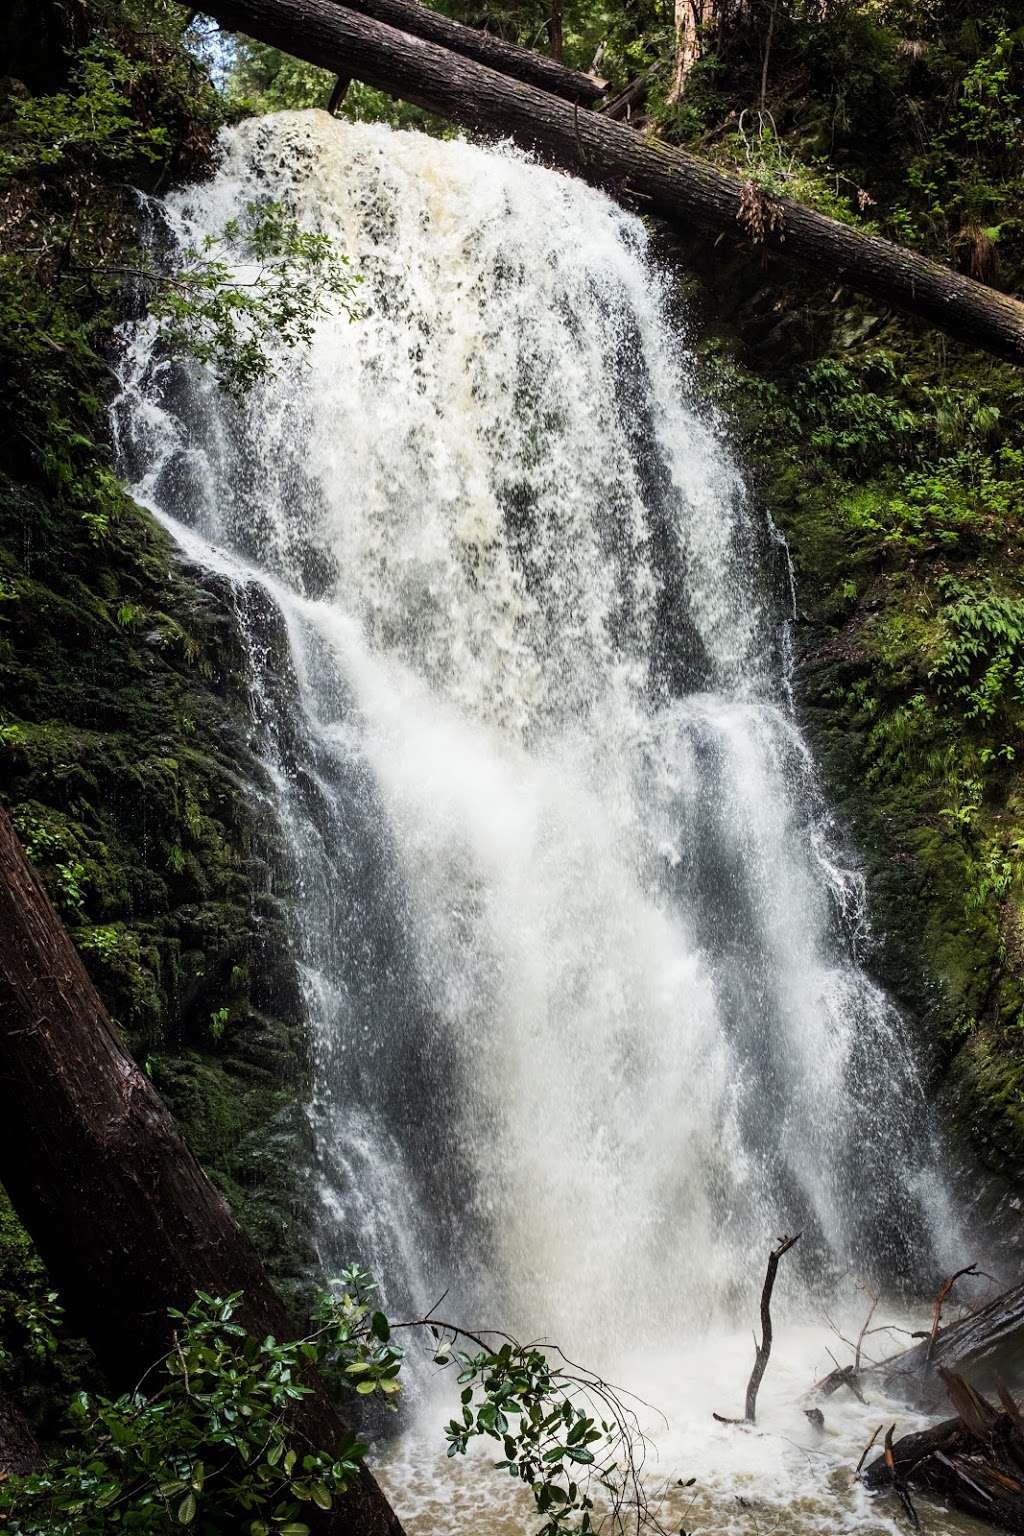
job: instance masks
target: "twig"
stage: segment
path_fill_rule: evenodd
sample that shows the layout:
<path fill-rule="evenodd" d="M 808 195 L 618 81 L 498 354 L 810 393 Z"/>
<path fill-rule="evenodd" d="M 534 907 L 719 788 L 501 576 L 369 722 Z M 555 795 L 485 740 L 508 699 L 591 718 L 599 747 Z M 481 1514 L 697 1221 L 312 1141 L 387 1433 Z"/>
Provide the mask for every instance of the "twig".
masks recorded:
<path fill-rule="evenodd" d="M 973 1276 L 977 1274 L 977 1264 L 973 1263 L 958 1271 L 946 1280 L 940 1288 L 934 1303 L 932 1324 L 925 1356 L 925 1370 L 930 1365 L 940 1325 L 943 1305 L 956 1281 L 966 1276 Z"/>
<path fill-rule="evenodd" d="M 879 1435 L 883 1429 L 883 1424 L 879 1424 L 873 1433 L 869 1441 L 862 1452 L 855 1471 L 855 1475 L 859 1474 L 869 1453 L 875 1444 Z"/>
<path fill-rule="evenodd" d="M 773 0 L 770 14 L 763 59 L 760 87 L 759 104 L 760 110 L 764 110 L 766 103 L 769 61 L 775 23 L 777 6 L 777 0 Z"/>
<path fill-rule="evenodd" d="M 865 1283 L 863 1288 L 870 1301 L 869 1311 L 858 1336 L 854 1358 L 854 1372 L 860 1372 L 861 1353 L 863 1342 L 868 1333 L 869 1328 L 879 1301 L 880 1292 L 872 1292 Z"/>
<path fill-rule="evenodd" d="M 177 1330 L 173 1335 L 174 1346 L 182 1368 L 184 1389 L 186 1396 L 191 1396 L 189 1376 L 187 1364 L 181 1345 Z"/>

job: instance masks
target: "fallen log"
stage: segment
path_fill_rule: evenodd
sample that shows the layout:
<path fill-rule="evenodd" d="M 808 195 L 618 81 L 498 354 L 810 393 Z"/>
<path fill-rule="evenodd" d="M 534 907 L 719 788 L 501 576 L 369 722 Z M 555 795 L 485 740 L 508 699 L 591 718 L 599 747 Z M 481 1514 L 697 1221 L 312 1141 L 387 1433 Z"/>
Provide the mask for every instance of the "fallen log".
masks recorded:
<path fill-rule="evenodd" d="M 616 95 L 602 104 L 598 110 L 607 120 L 620 120 L 630 114 L 632 107 L 641 104 L 646 95 L 651 83 L 663 67 L 660 63 L 651 66 Z"/>
<path fill-rule="evenodd" d="M 415 0 L 338 0 L 350 10 L 398 29 L 411 36 L 428 40 L 454 53 L 476 61 L 508 77 L 525 82 L 569 101 L 584 105 L 596 103 L 606 94 L 607 82 L 591 74 L 569 68 L 560 62 L 560 57 L 545 55 L 508 43 L 488 32 L 459 23 Z"/>
<path fill-rule="evenodd" d="M 957 1416 L 893 1442 L 891 1429 L 886 1438 L 886 1450 L 865 1469 L 862 1480 L 872 1490 L 894 1489 L 909 1515 L 913 1508 L 908 1489 L 918 1489 L 1002 1530 L 1024 1535 L 1024 1439 L 1018 1407 L 1003 1387 L 1000 1406 L 993 1405 L 956 1373 L 944 1371 L 940 1374 Z"/>
<path fill-rule="evenodd" d="M 714 168 L 688 152 L 643 139 L 627 127 L 426 41 L 330 0 L 209 0 L 203 9 L 229 30 L 238 30 L 337 74 L 348 75 L 473 130 L 503 135 L 621 198 L 640 197 L 646 209 L 739 246 L 750 244 L 924 320 L 957 339 L 1019 364 L 1024 363 L 1024 306 L 1008 296 L 907 249 L 762 190 L 747 181 Z"/>
<path fill-rule="evenodd" d="M 116 1388 L 131 1388 L 172 1343 L 168 1307 L 187 1308 L 199 1289 L 215 1295 L 244 1292 L 238 1320 L 255 1336 L 288 1337 L 293 1330 L 285 1310 L 221 1196 L 190 1153 L 149 1080 L 126 1052 L 38 876 L 23 853 L 7 814 L 0 808 L 0 1120 L 0 1179 L 64 1300 L 69 1318 L 88 1339 Z M 401 1536 L 401 1526 L 369 1471 L 316 1527 L 332 1536 Z M 288 1410 L 297 1432 L 327 1450 L 340 1440 L 346 1428 L 318 1376 L 306 1380 L 312 1391 Z"/>
<path fill-rule="evenodd" d="M 1024 1283 L 999 1295 L 969 1315 L 942 1328 L 935 1328 L 911 1347 L 879 1363 L 870 1373 L 887 1394 L 902 1397 L 923 1408 L 933 1407 L 945 1394 L 941 1370 L 971 1371 L 972 1380 L 984 1388 L 994 1384 L 996 1372 L 1005 1374 L 1024 1362 Z"/>

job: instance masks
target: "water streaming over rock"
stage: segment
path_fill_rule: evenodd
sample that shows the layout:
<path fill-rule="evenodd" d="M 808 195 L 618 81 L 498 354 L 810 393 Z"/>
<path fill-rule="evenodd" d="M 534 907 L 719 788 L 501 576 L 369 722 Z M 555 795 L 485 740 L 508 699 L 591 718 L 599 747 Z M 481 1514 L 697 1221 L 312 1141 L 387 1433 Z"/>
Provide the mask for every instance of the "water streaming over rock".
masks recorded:
<path fill-rule="evenodd" d="M 288 362 L 238 410 L 200 373 L 167 366 L 146 324 L 130 335 L 116 423 L 124 473 L 192 557 L 229 575 L 250 647 L 255 724 L 293 847 L 299 942 L 317 1058 L 315 1100 L 325 1265 L 353 1256 L 381 1269 L 394 1304 L 421 1303 L 451 1285 L 456 1304 L 608 1358 L 693 1328 L 756 1294 L 766 1249 L 781 1231 L 804 1230 L 792 1288 L 823 1293 L 848 1269 L 900 1283 L 931 1259 L 936 1231 L 950 1228 L 923 1100 L 900 1017 L 856 963 L 860 884 L 841 864 L 788 693 L 789 570 L 784 546 L 750 502 L 718 420 L 699 404 L 685 348 L 641 223 L 595 191 L 504 151 L 338 122 L 313 112 L 247 122 L 227 133 L 216 177 L 167 201 L 162 216 L 182 241 L 213 232 L 268 191 L 339 241 L 363 279 L 363 318 L 323 323 L 305 363 Z"/>

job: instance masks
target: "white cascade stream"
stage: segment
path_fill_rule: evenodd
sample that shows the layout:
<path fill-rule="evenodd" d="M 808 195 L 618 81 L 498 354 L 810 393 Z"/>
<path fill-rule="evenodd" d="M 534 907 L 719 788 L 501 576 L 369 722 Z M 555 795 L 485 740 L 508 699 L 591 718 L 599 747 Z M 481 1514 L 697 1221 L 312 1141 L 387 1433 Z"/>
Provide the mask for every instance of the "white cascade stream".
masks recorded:
<path fill-rule="evenodd" d="M 324 1267 L 355 1258 L 379 1271 L 392 1309 L 422 1306 L 450 1287 L 446 1310 L 559 1341 L 672 1410 L 664 1474 L 697 1476 L 709 1488 L 700 1530 L 895 1530 L 842 1472 L 881 1415 L 844 1404 L 843 1426 L 815 1442 L 797 1394 L 829 1365 L 823 1312 L 864 1311 L 852 1278 L 878 1277 L 896 1298 L 962 1251 L 903 1022 L 855 959 L 864 920 L 858 876 L 843 865 L 788 694 L 791 579 L 784 545 L 749 501 L 722 424 L 697 399 L 668 284 L 654 264 L 643 225 L 599 193 L 512 152 L 334 121 L 314 111 L 248 121 L 226 133 L 215 177 L 166 200 L 160 215 L 174 238 L 193 243 L 272 191 L 311 227 L 332 233 L 363 277 L 363 317 L 324 321 L 305 359 L 291 358 L 238 409 L 198 370 L 168 366 L 147 322 L 128 331 L 115 421 L 122 474 L 194 561 L 229 577 L 251 660 L 254 727 L 292 850 L 299 948 L 316 1059 L 315 1101 Z M 499 1477 L 491 1509 L 478 1470 L 438 1472 L 421 1427 L 391 1456 L 394 1493 L 411 1531 L 524 1530 Z M 782 1231 L 804 1231 L 778 1289 L 779 1344 L 763 1390 L 763 1435 L 713 1426 L 710 1410 L 737 1411 L 766 1251 Z M 761 1526 L 734 1496 L 760 1499 Z"/>

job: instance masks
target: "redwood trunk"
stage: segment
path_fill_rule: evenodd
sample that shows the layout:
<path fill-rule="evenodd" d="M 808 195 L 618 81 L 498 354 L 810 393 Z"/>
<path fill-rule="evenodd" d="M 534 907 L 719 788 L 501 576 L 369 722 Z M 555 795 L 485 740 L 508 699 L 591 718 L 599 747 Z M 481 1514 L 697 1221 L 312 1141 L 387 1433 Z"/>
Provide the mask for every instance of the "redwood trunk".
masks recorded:
<path fill-rule="evenodd" d="M 450 51 L 481 63 L 513 79 L 524 81 L 555 95 L 580 104 L 595 103 L 605 94 L 607 83 L 590 74 L 565 67 L 562 63 L 562 0 L 556 0 L 548 24 L 550 57 L 506 42 L 485 31 L 456 22 L 416 0 L 338 0 L 348 9 L 396 28 L 412 36 L 431 41 Z"/>
<path fill-rule="evenodd" d="M 675 37 L 675 55 L 672 80 L 666 98 L 667 104 L 674 104 L 681 96 L 688 76 L 699 55 L 700 39 L 700 26 L 703 20 L 703 9 L 702 0 L 675 0 L 674 15 Z"/>
<path fill-rule="evenodd" d="M 35 871 L 24 856 L 6 813 L 0 808 L 0 1105 L 0 1179 L 40 1253 L 75 1323 L 89 1340 L 115 1385 L 129 1388 L 170 1345 L 168 1307 L 188 1308 L 198 1288 L 219 1296 L 243 1291 L 240 1320 L 254 1334 L 287 1337 L 292 1330 L 287 1314 L 223 1200 L 187 1148 L 149 1080 L 126 1052 Z M 316 1528 L 333 1536 L 400 1536 L 401 1526 L 369 1472 Z M 295 1430 L 325 1449 L 336 1443 L 345 1427 L 318 1378 L 312 1394 L 294 1407 Z"/>
<path fill-rule="evenodd" d="M 509 136 L 553 162 L 623 198 L 639 197 L 645 209 L 738 246 L 753 242 L 784 259 L 921 318 L 958 339 L 1019 364 L 1024 362 L 1024 307 L 1015 300 L 909 250 L 784 199 L 765 198 L 747 182 L 716 169 L 687 152 L 642 139 L 629 128 L 375 20 L 333 0 L 209 0 L 203 8 L 228 29 L 238 30 L 337 74 L 347 74 L 473 130 Z"/>

